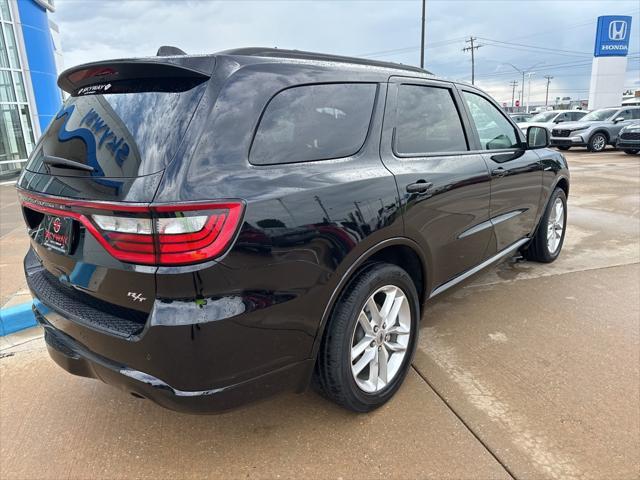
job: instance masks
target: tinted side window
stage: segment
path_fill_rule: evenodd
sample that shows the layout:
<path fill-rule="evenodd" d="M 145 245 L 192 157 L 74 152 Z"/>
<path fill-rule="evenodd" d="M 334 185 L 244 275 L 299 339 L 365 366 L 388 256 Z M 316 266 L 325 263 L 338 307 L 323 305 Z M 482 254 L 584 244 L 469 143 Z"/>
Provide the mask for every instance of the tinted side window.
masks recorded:
<path fill-rule="evenodd" d="M 623 118 L 621 119 L 627 120 L 631 119 L 631 110 L 622 110 L 612 117 L 612 119 Z"/>
<path fill-rule="evenodd" d="M 459 115 L 449 89 L 435 87 L 411 85 L 399 85 L 395 140 L 395 149 L 397 153 L 410 155 L 426 153 L 467 151 L 467 143 Z"/>
<path fill-rule="evenodd" d="M 468 92 L 463 92 L 464 97 L 476 127 L 480 140 L 482 150 L 489 150 L 514 148 L 519 146 L 519 141 L 516 132 L 509 122 L 494 105 L 484 98 L 476 94 Z"/>
<path fill-rule="evenodd" d="M 572 119 L 576 121 L 581 119 L 585 114 L 586 116 L 586 112 L 573 112 L 572 115 Z"/>
<path fill-rule="evenodd" d="M 357 153 L 364 143 L 371 119 L 377 86 L 373 84 L 325 84 L 290 88 L 279 93 L 269 103 L 259 124 L 250 152 L 250 162 L 259 165 L 280 164 L 345 157 Z"/>
<path fill-rule="evenodd" d="M 613 117 L 614 119 L 622 117 L 625 120 L 639 119 L 640 117 L 640 109 L 628 109 L 622 111 L 618 114 Z"/>

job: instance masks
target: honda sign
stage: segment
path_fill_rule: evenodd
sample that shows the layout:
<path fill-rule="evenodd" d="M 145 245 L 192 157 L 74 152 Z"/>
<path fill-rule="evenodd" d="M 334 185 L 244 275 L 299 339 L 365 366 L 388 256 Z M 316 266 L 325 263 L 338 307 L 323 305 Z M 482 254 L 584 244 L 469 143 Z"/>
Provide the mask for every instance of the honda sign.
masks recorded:
<path fill-rule="evenodd" d="M 628 16 L 600 16 L 598 20 L 595 46 L 594 53 L 594 57 L 611 56 L 627 56 L 631 31 L 631 23 L 632 17 Z"/>

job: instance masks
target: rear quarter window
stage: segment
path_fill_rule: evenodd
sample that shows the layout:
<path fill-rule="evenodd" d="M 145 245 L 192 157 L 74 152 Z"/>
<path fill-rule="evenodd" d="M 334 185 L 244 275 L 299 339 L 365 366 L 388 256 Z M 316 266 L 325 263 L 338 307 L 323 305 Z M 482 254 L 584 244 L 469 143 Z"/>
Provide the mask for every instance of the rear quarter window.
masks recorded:
<path fill-rule="evenodd" d="M 282 91 L 272 98 L 265 110 L 259 123 L 251 148 L 249 157 L 250 163 L 257 165 L 283 164 L 339 158 L 353 155 L 359 151 L 364 144 L 371 120 L 377 88 L 376 84 L 343 83 L 300 86 Z"/>

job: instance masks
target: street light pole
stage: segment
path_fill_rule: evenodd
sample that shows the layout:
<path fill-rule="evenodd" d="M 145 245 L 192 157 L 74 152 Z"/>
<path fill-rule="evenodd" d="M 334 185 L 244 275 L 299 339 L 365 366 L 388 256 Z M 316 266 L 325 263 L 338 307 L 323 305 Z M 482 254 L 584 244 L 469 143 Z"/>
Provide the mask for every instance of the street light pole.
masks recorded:
<path fill-rule="evenodd" d="M 531 73 L 531 69 L 543 64 L 545 62 L 539 62 L 525 69 L 521 69 L 510 63 L 505 64 L 510 65 L 513 69 L 522 74 L 522 86 L 520 98 L 520 104 L 523 105 L 524 101 L 525 75 Z M 530 76 L 529 78 L 529 93 L 530 91 Z M 527 113 L 528 111 L 528 101 L 527 103 Z"/>
<path fill-rule="evenodd" d="M 526 113 L 529 113 L 530 105 L 530 97 L 531 81 L 531 77 L 537 72 L 527 72 L 528 80 L 528 91 L 527 96 Z"/>
<path fill-rule="evenodd" d="M 425 20 L 426 4 L 426 0 L 422 0 L 422 4 L 421 35 L 421 43 L 420 64 L 420 68 L 424 68 L 424 58 L 425 36 Z"/>

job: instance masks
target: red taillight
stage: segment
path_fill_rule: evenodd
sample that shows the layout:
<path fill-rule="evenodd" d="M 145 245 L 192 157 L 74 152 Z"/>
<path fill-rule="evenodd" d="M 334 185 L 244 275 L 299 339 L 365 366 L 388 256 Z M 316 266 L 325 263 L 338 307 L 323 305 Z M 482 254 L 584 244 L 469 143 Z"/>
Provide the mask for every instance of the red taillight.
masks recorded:
<path fill-rule="evenodd" d="M 184 265 L 198 263 L 218 257 L 226 251 L 239 227 L 244 207 L 241 201 L 227 201 L 216 203 L 191 203 L 170 205 L 162 204 L 137 205 L 80 201 L 35 195 L 25 192 L 20 195 L 23 206 L 42 212 L 73 218 L 81 223 L 111 255 L 123 262 L 152 265 Z M 76 207 L 69 212 L 68 207 Z"/>

